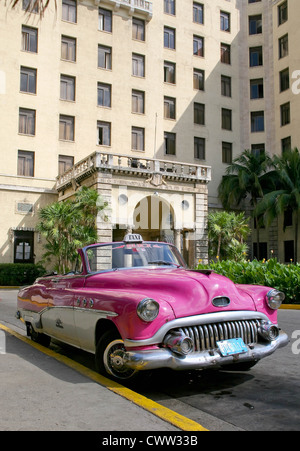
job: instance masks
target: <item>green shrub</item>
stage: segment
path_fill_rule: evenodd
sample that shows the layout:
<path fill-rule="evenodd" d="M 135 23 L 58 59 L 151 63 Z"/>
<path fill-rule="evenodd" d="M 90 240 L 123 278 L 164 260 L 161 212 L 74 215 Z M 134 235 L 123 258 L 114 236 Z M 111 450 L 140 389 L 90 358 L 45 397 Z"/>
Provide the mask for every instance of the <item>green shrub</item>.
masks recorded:
<path fill-rule="evenodd" d="M 213 270 L 217 273 L 227 277 L 237 284 L 250 284 L 261 285 L 277 289 L 285 293 L 286 296 L 285 303 L 300 303 L 300 264 L 293 264 L 287 265 L 281 264 L 275 259 L 271 259 L 267 261 L 237 262 L 229 260 L 218 262 L 213 262 L 209 265 L 199 265 L 198 269 L 208 268 Z"/>
<path fill-rule="evenodd" d="M 33 283 L 36 278 L 42 276 L 46 272 L 44 268 L 39 264 L 0 264 L 0 286 L 14 286 L 29 285 Z"/>

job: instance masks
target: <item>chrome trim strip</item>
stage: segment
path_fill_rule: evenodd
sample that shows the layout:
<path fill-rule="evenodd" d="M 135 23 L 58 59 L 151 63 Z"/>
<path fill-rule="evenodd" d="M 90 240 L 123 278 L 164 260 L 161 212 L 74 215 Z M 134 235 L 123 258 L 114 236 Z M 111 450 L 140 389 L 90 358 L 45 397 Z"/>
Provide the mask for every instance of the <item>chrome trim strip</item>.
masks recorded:
<path fill-rule="evenodd" d="M 143 340 L 135 340 L 125 339 L 124 344 L 126 348 L 144 346 L 149 346 L 161 343 L 169 330 L 176 328 L 181 328 L 198 325 L 209 325 L 214 323 L 232 321 L 255 319 L 260 320 L 265 320 L 269 321 L 269 318 L 265 314 L 255 311 L 228 311 L 226 312 L 221 312 L 198 315 L 182 318 L 175 319 L 165 324 L 150 338 Z M 205 336 L 208 338 L 209 331 L 208 331 L 207 327 L 204 327 Z"/>
<path fill-rule="evenodd" d="M 28 309 L 21 308 L 17 309 L 25 314 L 25 312 L 41 316 L 47 311 L 53 309 L 59 310 L 62 309 L 67 309 L 74 310 L 74 312 L 80 311 L 83 312 L 88 312 L 96 314 L 98 314 L 106 316 L 115 317 L 119 316 L 118 314 L 114 312 L 101 310 L 97 310 L 91 307 L 87 307 L 67 306 L 47 306 L 40 311 L 38 312 Z"/>

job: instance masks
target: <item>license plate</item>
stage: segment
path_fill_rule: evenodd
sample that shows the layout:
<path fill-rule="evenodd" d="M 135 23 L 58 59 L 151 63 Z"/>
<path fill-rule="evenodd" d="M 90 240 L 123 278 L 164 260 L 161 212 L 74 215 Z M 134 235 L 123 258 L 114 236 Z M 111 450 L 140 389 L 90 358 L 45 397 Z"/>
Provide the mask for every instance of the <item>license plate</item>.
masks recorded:
<path fill-rule="evenodd" d="M 223 340 L 216 343 L 221 353 L 223 357 L 248 352 L 248 348 L 247 347 L 242 339 L 243 338 L 237 338 L 233 339 Z"/>

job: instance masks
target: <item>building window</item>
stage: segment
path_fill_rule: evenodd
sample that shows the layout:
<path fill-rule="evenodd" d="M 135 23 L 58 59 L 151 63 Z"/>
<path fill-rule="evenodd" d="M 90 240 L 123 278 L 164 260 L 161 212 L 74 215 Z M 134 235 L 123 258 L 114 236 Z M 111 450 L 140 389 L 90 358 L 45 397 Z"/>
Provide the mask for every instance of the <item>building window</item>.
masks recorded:
<path fill-rule="evenodd" d="M 99 145 L 106 146 L 110 146 L 111 144 L 111 125 L 109 122 L 105 122 L 99 121 L 97 122 L 98 138 L 97 144 Z"/>
<path fill-rule="evenodd" d="M 196 56 L 204 57 L 204 39 L 203 37 L 195 36 L 194 34 L 193 41 L 193 55 Z"/>
<path fill-rule="evenodd" d="M 62 140 L 70 141 L 74 141 L 74 136 L 75 118 L 71 116 L 61 115 L 60 114 L 59 125 L 59 139 Z"/>
<path fill-rule="evenodd" d="M 286 69 L 280 72 L 280 92 L 283 92 L 289 89 L 290 88 L 289 73 L 289 68 Z"/>
<path fill-rule="evenodd" d="M 176 11 L 175 6 L 176 8 L 175 0 L 164 0 L 164 13 L 172 15 L 175 15 L 176 13 Z"/>
<path fill-rule="evenodd" d="M 139 19 L 133 18 L 132 23 L 132 37 L 134 40 L 145 41 L 145 21 Z"/>
<path fill-rule="evenodd" d="M 231 46 L 227 44 L 223 43 L 221 43 L 221 62 L 225 64 L 231 64 Z"/>
<path fill-rule="evenodd" d="M 221 78 L 221 95 L 227 97 L 231 97 L 232 95 L 232 82 L 231 77 L 222 75 Z"/>
<path fill-rule="evenodd" d="M 193 77 L 193 88 L 199 90 L 204 91 L 205 79 L 205 73 L 203 70 L 195 69 L 194 68 Z"/>
<path fill-rule="evenodd" d="M 263 79 L 252 79 L 254 80 L 250 80 L 250 99 L 260 99 L 264 98 L 264 83 Z"/>
<path fill-rule="evenodd" d="M 74 38 L 69 37 L 65 36 L 62 36 L 61 43 L 61 58 L 67 61 L 70 61 L 75 62 L 76 60 L 76 39 Z"/>
<path fill-rule="evenodd" d="M 281 59 L 287 56 L 288 56 L 289 52 L 289 48 L 288 35 L 287 33 L 286 35 L 279 39 L 279 59 Z"/>
<path fill-rule="evenodd" d="M 262 15 L 257 15 L 253 16 L 250 16 L 249 19 L 249 33 L 250 35 L 261 34 L 262 32 Z"/>
<path fill-rule="evenodd" d="M 280 5 L 278 7 L 278 24 L 279 26 L 286 22 L 288 19 L 288 3 L 289 2 L 285 1 Z"/>
<path fill-rule="evenodd" d="M 230 13 L 224 12 L 225 11 L 221 11 L 220 16 L 220 28 L 221 30 L 226 32 L 230 32 Z"/>
<path fill-rule="evenodd" d="M 34 69 L 26 67 L 21 66 L 20 75 L 20 91 L 23 92 L 34 94 L 36 94 L 36 81 L 37 73 L 36 69 Z"/>
<path fill-rule="evenodd" d="M 22 0 L 22 9 L 26 11 L 27 12 L 34 13 L 38 13 L 39 11 L 39 5 L 36 0 Z"/>
<path fill-rule="evenodd" d="M 256 112 L 251 112 L 251 132 L 254 133 L 259 132 L 263 132 L 264 130 L 264 111 L 260 111 Z"/>
<path fill-rule="evenodd" d="M 257 156 L 255 157 L 260 157 L 264 155 L 265 155 L 265 144 L 263 143 L 259 144 L 252 144 L 251 147 L 251 151 L 252 155 Z"/>
<path fill-rule="evenodd" d="M 174 63 L 169 62 L 165 61 L 164 64 L 164 82 L 166 83 L 175 84 L 176 82 L 176 64 Z"/>
<path fill-rule="evenodd" d="M 132 54 L 132 75 L 138 77 L 145 77 L 145 56 L 136 54 Z"/>
<path fill-rule="evenodd" d="M 61 75 L 60 82 L 60 99 L 62 100 L 75 101 L 75 77 L 65 75 Z"/>
<path fill-rule="evenodd" d="M 34 263 L 34 232 L 28 231 L 14 231 L 14 263 Z"/>
<path fill-rule="evenodd" d="M 98 19 L 98 29 L 101 31 L 112 32 L 112 12 L 102 8 L 99 8 Z"/>
<path fill-rule="evenodd" d="M 58 174 L 61 175 L 73 167 L 74 163 L 74 157 L 70 156 L 63 155 L 59 155 L 58 168 Z"/>
<path fill-rule="evenodd" d="M 194 124 L 201 125 L 205 125 L 205 105 L 201 103 L 196 103 L 195 101 L 194 106 Z"/>
<path fill-rule="evenodd" d="M 35 135 L 35 122 L 36 114 L 35 110 L 26 109 L 24 108 L 20 108 L 19 111 L 19 132 L 20 134 L 31 135 Z"/>
<path fill-rule="evenodd" d="M 222 163 L 227 164 L 231 164 L 232 162 L 232 143 L 224 142 L 222 142 Z"/>
<path fill-rule="evenodd" d="M 222 129 L 225 130 L 232 130 L 232 111 L 229 109 L 222 108 Z"/>
<path fill-rule="evenodd" d="M 175 29 L 167 27 L 164 27 L 164 47 L 166 48 L 175 50 L 175 40 L 176 34 Z"/>
<path fill-rule="evenodd" d="M 34 177 L 34 152 L 24 151 L 19 150 L 18 153 L 18 170 L 17 172 L 19 176 Z"/>
<path fill-rule="evenodd" d="M 134 127 L 132 127 L 132 150 L 135 151 L 144 151 L 145 149 L 145 132 L 144 128 Z"/>
<path fill-rule="evenodd" d="M 111 85 L 98 82 L 97 87 L 97 105 L 100 106 L 110 108 L 111 106 Z"/>
<path fill-rule="evenodd" d="M 292 148 L 292 146 L 291 137 L 288 137 L 283 139 L 282 138 L 281 143 L 282 155 L 286 152 L 290 151 Z"/>
<path fill-rule="evenodd" d="M 264 65 L 263 64 L 263 52 L 262 47 L 254 47 L 249 49 L 249 61 L 250 67 L 255 67 Z"/>
<path fill-rule="evenodd" d="M 286 227 L 292 227 L 293 225 L 293 210 L 292 208 L 288 208 L 284 213 L 284 225 L 283 227 L 285 232 Z"/>
<path fill-rule="evenodd" d="M 105 46 L 101 45 L 98 45 L 98 68 L 106 69 L 107 70 L 111 70 L 112 68 L 112 48 L 110 47 Z"/>
<path fill-rule="evenodd" d="M 164 118 L 167 119 L 176 119 L 176 99 L 168 97 L 164 97 Z"/>
<path fill-rule="evenodd" d="M 145 112 L 145 93 L 142 91 L 132 90 L 132 113 L 144 114 Z"/>
<path fill-rule="evenodd" d="M 204 24 L 204 8 L 203 4 L 198 3 L 194 2 L 193 5 L 193 21 L 196 23 L 200 24 Z"/>
<path fill-rule="evenodd" d="M 68 22 L 77 23 L 77 7 L 76 0 L 62 0 L 62 20 L 63 20 Z"/>
<path fill-rule="evenodd" d="M 205 160 L 205 140 L 204 138 L 194 137 L 194 158 L 200 160 Z"/>
<path fill-rule="evenodd" d="M 281 105 L 280 110 L 281 108 L 281 126 L 284 126 L 290 124 L 291 119 L 290 114 L 290 104 L 288 101 L 288 103 Z"/>
<path fill-rule="evenodd" d="M 37 53 L 38 43 L 38 30 L 35 28 L 24 26 L 22 26 L 22 50 L 25 51 L 30 52 Z"/>
<path fill-rule="evenodd" d="M 176 155 L 176 135 L 175 133 L 171 133 L 165 132 L 164 135 L 165 155 Z"/>

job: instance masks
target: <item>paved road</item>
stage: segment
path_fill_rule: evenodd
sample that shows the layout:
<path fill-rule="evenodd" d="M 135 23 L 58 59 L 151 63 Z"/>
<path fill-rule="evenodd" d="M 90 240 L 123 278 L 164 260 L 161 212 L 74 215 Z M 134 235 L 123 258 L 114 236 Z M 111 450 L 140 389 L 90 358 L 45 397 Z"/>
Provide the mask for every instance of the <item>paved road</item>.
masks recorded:
<path fill-rule="evenodd" d="M 227 371 L 199 371 L 176 373 L 169 371 L 156 371 L 151 378 L 129 387 L 157 402 L 199 423 L 210 430 L 261 430 L 300 431 L 300 341 L 300 311 L 290 310 L 280 310 L 279 315 L 280 326 L 292 337 L 290 344 L 272 356 L 262 361 L 250 371 L 245 373 L 240 372 L 236 373 Z M 20 327 L 20 322 L 13 317 L 16 307 L 16 291 L 0 291 L 0 321 Z M 67 346 L 61 346 L 57 343 L 53 345 L 56 351 L 66 355 L 93 369 L 94 365 L 93 358 L 88 354 Z"/>

